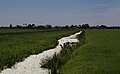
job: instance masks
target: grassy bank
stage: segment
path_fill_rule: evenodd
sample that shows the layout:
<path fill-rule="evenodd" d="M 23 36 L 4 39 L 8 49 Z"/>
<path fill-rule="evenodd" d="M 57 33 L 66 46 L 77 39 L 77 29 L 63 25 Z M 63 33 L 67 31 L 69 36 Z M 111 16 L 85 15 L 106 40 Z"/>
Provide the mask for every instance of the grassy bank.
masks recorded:
<path fill-rule="evenodd" d="M 62 37 L 65 36 L 75 33 L 75 32 L 79 30 L 47 30 L 31 29 L 23 29 L 25 30 L 19 29 L 0 29 L 0 70 L 4 68 L 2 67 L 10 67 L 17 62 L 22 60 L 26 57 L 32 54 L 36 54 L 48 49 L 51 48 L 55 47 L 57 44 L 57 40 Z"/>
<path fill-rule="evenodd" d="M 86 36 L 86 42 L 88 43 L 86 43 L 82 46 L 77 47 L 73 53 L 72 54 L 72 59 L 68 61 L 65 65 L 63 65 L 60 69 L 61 74 L 120 74 L 120 44 L 119 46 L 120 42 L 120 32 L 119 28 L 118 30 L 113 29 L 115 30 L 111 30 L 103 29 L 105 30 L 100 29 L 102 30 L 87 30 L 85 34 Z"/>
<path fill-rule="evenodd" d="M 79 35 L 76 37 L 78 38 L 80 42 L 79 43 L 69 43 L 69 42 L 65 44 L 64 45 L 62 48 L 61 52 L 58 54 L 54 54 L 54 56 L 50 58 L 44 59 L 42 65 L 43 68 L 46 68 L 50 69 L 50 74 L 59 74 L 60 73 L 59 69 L 60 69 L 62 65 L 66 64 L 71 58 L 71 55 L 74 50 L 75 52 L 74 48 L 75 49 L 78 47 L 76 46 L 81 46 L 84 42 L 85 38 L 84 33 L 84 31 Z M 72 44 L 72 46 L 70 45 Z"/>

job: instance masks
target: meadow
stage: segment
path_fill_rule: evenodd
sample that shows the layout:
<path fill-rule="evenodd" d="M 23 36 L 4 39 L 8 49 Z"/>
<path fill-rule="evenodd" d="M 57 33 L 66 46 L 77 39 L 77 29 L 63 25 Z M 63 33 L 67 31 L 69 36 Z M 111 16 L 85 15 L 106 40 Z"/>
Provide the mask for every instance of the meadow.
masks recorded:
<path fill-rule="evenodd" d="M 85 39 L 85 44 L 81 46 L 77 46 L 77 49 L 76 47 L 71 55 L 71 59 L 65 64 L 60 68 L 60 73 L 63 74 L 120 74 L 120 30 L 118 29 L 93 29 L 89 30 L 89 29 L 85 31 L 86 41 Z"/>
<path fill-rule="evenodd" d="M 27 57 L 30 55 L 35 54 L 41 53 L 42 52 L 51 48 L 54 48 L 57 44 L 58 43 L 57 40 L 62 37 L 64 36 L 68 36 L 69 35 L 77 32 L 78 30 L 71 29 L 69 30 L 61 29 L 63 30 L 52 30 L 48 29 L 44 30 L 38 29 L 0 29 L 0 70 L 1 70 L 7 67 L 11 67 L 13 65 L 17 62 L 22 61 Z"/>

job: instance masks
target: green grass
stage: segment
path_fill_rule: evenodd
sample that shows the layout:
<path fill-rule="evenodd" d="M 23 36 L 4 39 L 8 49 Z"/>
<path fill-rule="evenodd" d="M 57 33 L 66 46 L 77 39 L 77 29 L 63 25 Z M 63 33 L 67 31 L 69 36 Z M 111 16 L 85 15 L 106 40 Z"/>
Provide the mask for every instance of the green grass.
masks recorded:
<path fill-rule="evenodd" d="M 15 62 L 21 61 L 26 57 L 32 54 L 36 54 L 48 49 L 51 48 L 55 47 L 57 44 L 57 40 L 62 37 L 65 36 L 75 33 L 75 32 L 79 30 L 47 30 L 31 29 L 0 29 L 0 70 L 4 68 L 2 67 L 11 67 L 14 63 L 15 65 Z"/>
<path fill-rule="evenodd" d="M 98 30 L 94 29 L 96 30 L 86 30 L 86 43 L 82 46 L 77 47 L 74 52 L 73 52 L 71 56 L 72 58 L 72 59 L 68 61 L 65 65 L 62 66 L 60 70 L 61 74 L 120 74 L 120 30 L 118 29 L 110 30 L 104 29 Z"/>

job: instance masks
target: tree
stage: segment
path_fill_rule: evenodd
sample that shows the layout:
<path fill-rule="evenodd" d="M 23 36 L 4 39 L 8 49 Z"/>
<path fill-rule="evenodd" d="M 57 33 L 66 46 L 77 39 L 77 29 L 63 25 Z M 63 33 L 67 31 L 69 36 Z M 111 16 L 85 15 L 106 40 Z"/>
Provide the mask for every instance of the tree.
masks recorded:
<path fill-rule="evenodd" d="M 86 29 L 90 27 L 89 24 L 83 24 L 82 27 L 84 29 Z"/>
<path fill-rule="evenodd" d="M 64 28 L 66 29 L 70 27 L 68 26 L 67 24 Z"/>
<path fill-rule="evenodd" d="M 52 26 L 48 24 L 47 23 L 46 28 L 51 29 L 52 27 Z"/>
<path fill-rule="evenodd" d="M 79 24 L 78 27 L 79 28 L 83 27 Z"/>
<path fill-rule="evenodd" d="M 54 28 L 58 29 L 62 28 L 60 26 L 55 26 Z"/>
<path fill-rule="evenodd" d="M 27 28 L 32 28 L 32 25 L 30 24 L 28 24 Z"/>
<path fill-rule="evenodd" d="M 106 25 L 103 25 L 99 26 L 99 28 L 107 28 L 107 26 Z"/>
<path fill-rule="evenodd" d="M 22 28 L 22 26 L 18 25 L 15 26 L 18 28 Z"/>
<path fill-rule="evenodd" d="M 74 28 L 74 25 L 71 25 L 70 28 Z"/>
<path fill-rule="evenodd" d="M 35 24 L 32 24 L 32 27 L 35 27 Z"/>
<path fill-rule="evenodd" d="M 13 24 L 10 24 L 10 28 L 13 28 L 12 25 Z"/>

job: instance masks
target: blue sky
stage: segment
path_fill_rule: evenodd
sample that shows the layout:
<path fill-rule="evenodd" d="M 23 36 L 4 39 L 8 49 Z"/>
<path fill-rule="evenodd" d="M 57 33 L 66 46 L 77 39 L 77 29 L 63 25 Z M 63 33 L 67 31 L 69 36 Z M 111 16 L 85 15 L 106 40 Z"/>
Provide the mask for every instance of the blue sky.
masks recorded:
<path fill-rule="evenodd" d="M 120 14 L 119 16 L 120 10 L 120 0 L 0 0 L 0 26 L 6 26 L 10 24 L 16 25 L 17 24 L 31 23 L 40 24 L 50 24 L 57 25 L 76 24 L 80 24 L 87 23 L 91 25 L 101 24 L 114 25 L 120 25 Z"/>

